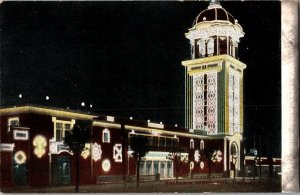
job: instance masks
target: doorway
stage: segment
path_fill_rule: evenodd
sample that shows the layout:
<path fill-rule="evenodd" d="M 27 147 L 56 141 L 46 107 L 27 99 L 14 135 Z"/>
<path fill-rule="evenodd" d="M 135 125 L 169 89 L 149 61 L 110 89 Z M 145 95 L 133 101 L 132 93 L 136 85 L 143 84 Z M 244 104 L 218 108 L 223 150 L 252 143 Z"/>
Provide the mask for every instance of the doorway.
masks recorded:
<path fill-rule="evenodd" d="M 65 156 L 57 156 L 55 161 L 54 164 L 54 184 L 59 185 L 67 185 L 71 183 L 70 168 L 70 161 L 69 157 Z"/>
<path fill-rule="evenodd" d="M 13 174 L 14 184 L 17 185 L 27 185 L 28 179 L 27 159 L 26 155 L 23 151 L 18 151 L 14 154 L 13 167 Z"/>

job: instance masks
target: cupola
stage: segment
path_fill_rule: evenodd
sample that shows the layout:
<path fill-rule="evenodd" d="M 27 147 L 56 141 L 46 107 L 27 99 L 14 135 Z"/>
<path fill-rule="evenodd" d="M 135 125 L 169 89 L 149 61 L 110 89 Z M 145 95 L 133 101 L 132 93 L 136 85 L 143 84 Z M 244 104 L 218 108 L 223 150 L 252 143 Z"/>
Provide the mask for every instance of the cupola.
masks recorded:
<path fill-rule="evenodd" d="M 226 54 L 238 59 L 238 45 L 240 38 L 244 36 L 244 33 L 242 28 L 239 24 L 237 19 L 236 19 L 218 3 L 212 2 L 208 7 L 208 8 L 200 12 L 195 19 L 192 26 L 189 30 L 185 35 L 190 41 L 192 58 L 193 59 Z"/>

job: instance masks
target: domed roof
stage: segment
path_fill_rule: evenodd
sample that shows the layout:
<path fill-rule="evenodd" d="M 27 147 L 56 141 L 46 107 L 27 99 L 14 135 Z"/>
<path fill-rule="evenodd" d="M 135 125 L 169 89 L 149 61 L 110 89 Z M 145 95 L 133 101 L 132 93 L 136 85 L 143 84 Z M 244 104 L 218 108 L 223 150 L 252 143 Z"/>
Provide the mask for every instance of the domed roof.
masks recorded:
<path fill-rule="evenodd" d="M 193 23 L 193 26 L 201 22 L 206 21 L 221 20 L 230 22 L 233 24 L 235 24 L 235 20 L 233 16 L 223 8 L 222 7 L 220 4 L 216 3 L 211 3 L 208 7 L 208 8 L 204 10 L 198 15 Z"/>

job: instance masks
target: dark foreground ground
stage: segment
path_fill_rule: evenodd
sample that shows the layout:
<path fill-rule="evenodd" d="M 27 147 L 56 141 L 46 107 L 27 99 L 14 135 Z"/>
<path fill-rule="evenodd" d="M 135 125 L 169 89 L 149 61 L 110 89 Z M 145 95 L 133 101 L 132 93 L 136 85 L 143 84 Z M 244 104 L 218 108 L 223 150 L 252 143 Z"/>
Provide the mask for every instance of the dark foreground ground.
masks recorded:
<path fill-rule="evenodd" d="M 134 192 L 141 193 L 170 192 L 186 193 L 201 192 L 281 192 L 281 183 L 277 181 L 270 182 L 266 180 L 258 181 L 260 180 L 246 180 L 238 179 L 234 181 L 230 179 L 212 179 L 210 182 L 206 179 L 196 179 L 190 180 L 179 180 L 177 184 L 174 180 L 167 180 L 155 182 L 144 182 L 140 183 L 140 187 L 136 189 L 136 183 L 124 183 L 104 184 L 90 185 L 80 186 L 79 191 L 82 193 L 100 192 L 109 193 L 127 193 Z M 16 193 L 70 193 L 74 192 L 74 186 L 65 186 L 46 188 L 31 188 L 26 186 L 12 189 L 2 189 L 1 192 Z"/>

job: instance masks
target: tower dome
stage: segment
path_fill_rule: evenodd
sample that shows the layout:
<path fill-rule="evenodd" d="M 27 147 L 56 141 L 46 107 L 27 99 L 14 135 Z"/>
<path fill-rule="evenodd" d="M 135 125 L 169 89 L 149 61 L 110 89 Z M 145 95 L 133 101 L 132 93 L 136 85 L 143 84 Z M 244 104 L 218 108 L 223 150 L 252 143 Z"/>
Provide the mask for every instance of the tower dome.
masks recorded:
<path fill-rule="evenodd" d="M 196 18 L 193 23 L 193 27 L 196 23 L 197 24 L 204 21 L 210 21 L 214 20 L 225 21 L 232 22 L 230 23 L 235 24 L 235 20 L 233 16 L 223 8 L 220 4 L 216 3 L 211 3 L 208 7 L 208 8 L 202 11 Z"/>
<path fill-rule="evenodd" d="M 228 12 L 218 3 L 212 2 L 207 8 L 199 13 L 193 23 L 192 28 L 188 29 L 190 31 L 184 34 L 190 40 L 191 48 L 192 59 L 203 58 L 205 57 L 226 54 L 238 59 L 238 45 L 240 40 L 244 35 L 243 29 L 235 18 Z"/>

